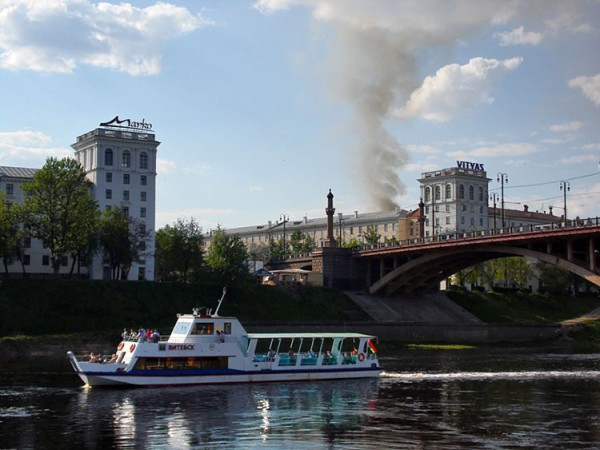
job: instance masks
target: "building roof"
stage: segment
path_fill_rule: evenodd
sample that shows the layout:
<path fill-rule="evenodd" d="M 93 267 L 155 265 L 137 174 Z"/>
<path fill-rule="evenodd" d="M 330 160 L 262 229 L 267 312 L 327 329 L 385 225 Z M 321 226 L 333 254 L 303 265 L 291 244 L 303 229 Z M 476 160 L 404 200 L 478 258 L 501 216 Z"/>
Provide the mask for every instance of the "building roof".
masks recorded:
<path fill-rule="evenodd" d="M 523 210 L 508 209 L 504 208 L 504 214 L 506 218 L 516 219 L 535 220 L 545 221 L 552 222 L 559 222 L 563 219 L 559 216 L 556 216 L 551 214 L 536 212 L 528 211 L 527 209 Z M 494 212 L 494 208 L 489 206 L 489 213 L 491 216 Z M 496 215 L 501 215 L 501 209 L 496 207 Z"/>
<path fill-rule="evenodd" d="M 361 224 L 365 224 L 382 223 L 387 221 L 394 222 L 402 217 L 406 217 L 408 211 L 400 209 L 393 211 L 384 211 L 368 213 L 361 213 L 355 212 L 354 214 L 342 215 L 342 222 L 344 226 L 349 226 Z M 283 229 L 283 221 L 276 221 L 265 224 L 226 229 L 227 234 L 238 234 L 242 235 L 247 234 L 266 233 L 270 230 L 279 231 Z M 286 230 L 292 232 L 297 229 L 316 228 L 326 228 L 327 224 L 327 217 L 315 218 L 309 218 L 305 216 L 302 220 L 289 220 L 285 222 Z M 339 214 L 334 215 L 334 222 L 335 226 L 339 226 Z"/>
<path fill-rule="evenodd" d="M 0 177 L 20 178 L 29 179 L 33 178 L 34 174 L 40 169 L 28 168 L 17 167 L 5 166 L 0 166 Z"/>

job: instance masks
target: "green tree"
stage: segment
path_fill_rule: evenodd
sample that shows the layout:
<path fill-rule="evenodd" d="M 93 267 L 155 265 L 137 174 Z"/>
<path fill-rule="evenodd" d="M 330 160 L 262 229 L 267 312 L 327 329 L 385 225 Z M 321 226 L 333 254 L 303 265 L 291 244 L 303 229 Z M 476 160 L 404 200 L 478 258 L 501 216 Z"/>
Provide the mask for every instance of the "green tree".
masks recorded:
<path fill-rule="evenodd" d="M 71 158 L 57 159 L 49 157 L 42 169 L 35 173 L 32 182 L 24 184 L 22 189 L 27 195 L 22 208 L 24 215 L 25 226 L 33 237 L 41 240 L 43 244 L 51 253 L 51 263 L 55 276 L 59 274 L 61 257 L 65 255 L 70 255 L 74 257 L 88 247 L 90 236 L 97 230 L 99 213 L 97 204 L 91 193 L 92 184 L 86 177 L 85 171 L 77 161 Z"/>
<path fill-rule="evenodd" d="M 364 234 L 364 238 L 366 243 L 369 244 L 378 244 L 381 238 L 381 235 L 377 233 L 376 227 L 373 225 L 369 225 L 366 230 Z"/>
<path fill-rule="evenodd" d="M 127 254 L 130 246 L 129 237 L 129 224 L 124 210 L 120 208 L 112 208 L 103 212 L 101 220 L 100 233 L 100 243 L 103 249 L 105 257 L 108 261 L 111 271 L 111 280 L 119 279 L 121 275 L 121 267 L 125 262 L 129 258 Z"/>
<path fill-rule="evenodd" d="M 290 237 L 289 245 L 290 245 L 293 254 L 297 254 L 302 253 L 303 244 L 305 239 L 305 234 L 300 230 L 295 230 Z"/>
<path fill-rule="evenodd" d="M 247 263 L 248 254 L 246 246 L 238 235 L 229 235 L 219 226 L 212 234 L 211 242 L 206 255 L 205 261 L 214 277 L 216 281 L 224 285 L 233 285 L 248 280 L 249 274 Z"/>
<path fill-rule="evenodd" d="M 538 262 L 537 267 L 539 275 L 539 279 L 543 287 L 544 292 L 545 292 L 552 296 L 556 296 L 566 294 L 569 289 L 569 272 L 557 266 L 542 262 Z"/>
<path fill-rule="evenodd" d="M 163 265 L 166 272 L 160 274 L 163 277 L 170 277 L 173 273 L 178 272 L 178 277 L 181 277 L 182 281 L 187 282 L 191 272 L 197 274 L 201 271 L 203 252 L 203 241 L 202 230 L 198 223 L 192 218 L 188 221 L 179 218 L 173 226 L 168 225 L 157 232 L 157 256 L 160 265 Z"/>
<path fill-rule="evenodd" d="M 5 273 L 7 276 L 9 272 L 8 267 L 12 262 L 14 257 L 19 253 L 19 243 L 23 233 L 20 223 L 17 207 L 6 202 L 3 197 L 3 195 L 0 191 L 0 253 L 2 257 Z M 24 264 L 22 266 L 24 271 Z"/>

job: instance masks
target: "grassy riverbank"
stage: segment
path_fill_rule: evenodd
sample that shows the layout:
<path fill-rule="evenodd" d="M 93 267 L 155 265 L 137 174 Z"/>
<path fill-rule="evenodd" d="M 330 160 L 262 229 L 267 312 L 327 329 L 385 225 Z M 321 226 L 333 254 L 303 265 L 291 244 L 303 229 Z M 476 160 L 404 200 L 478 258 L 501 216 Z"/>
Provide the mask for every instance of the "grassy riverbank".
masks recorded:
<path fill-rule="evenodd" d="M 216 307 L 222 290 L 219 286 L 160 283 L 142 283 L 30 280 L 2 280 L 0 284 L 0 355 L 23 353 L 35 355 L 37 351 L 63 355 L 67 348 L 84 349 L 94 344 L 111 349 L 123 328 L 151 327 L 166 332 L 172 327 L 177 313 L 186 313 L 198 306 Z M 585 314 L 600 307 L 600 300 L 595 296 L 551 298 L 523 293 L 490 293 L 454 291 L 447 294 L 452 300 L 484 321 L 491 323 L 541 324 L 563 322 L 568 326 L 568 336 L 583 341 L 600 343 L 600 316 Z M 219 314 L 239 317 L 243 322 L 360 321 L 370 318 L 342 292 L 329 289 L 302 287 L 280 287 L 251 285 L 243 289 L 229 291 Z"/>

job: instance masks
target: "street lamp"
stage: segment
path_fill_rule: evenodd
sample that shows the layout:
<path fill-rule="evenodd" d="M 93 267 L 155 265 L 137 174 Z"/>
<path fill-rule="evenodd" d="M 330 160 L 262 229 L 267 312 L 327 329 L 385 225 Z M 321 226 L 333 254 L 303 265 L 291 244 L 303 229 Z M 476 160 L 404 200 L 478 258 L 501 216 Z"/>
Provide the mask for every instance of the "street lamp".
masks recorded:
<path fill-rule="evenodd" d="M 497 207 L 498 194 L 496 193 L 492 193 L 490 197 L 490 200 L 492 200 L 493 204 L 494 211 L 493 216 L 493 228 L 495 232 L 497 228 L 497 221 L 496 223 L 497 214 L 497 210 L 496 205 Z"/>
<path fill-rule="evenodd" d="M 570 183 L 567 181 L 562 180 L 564 181 L 560 181 L 560 188 L 563 192 L 564 210 L 564 222 L 565 228 L 567 225 L 567 191 L 570 191 Z"/>
<path fill-rule="evenodd" d="M 508 183 L 508 175 L 505 173 L 500 173 L 500 171 L 497 175 L 497 181 L 501 183 L 501 216 L 502 228 L 505 228 L 506 225 L 505 222 L 504 197 L 504 182 Z"/>
<path fill-rule="evenodd" d="M 289 221 L 289 215 L 284 214 L 280 214 L 280 221 L 283 221 L 283 256 L 285 257 L 287 252 L 286 241 L 286 222 Z"/>
<path fill-rule="evenodd" d="M 339 225 L 339 246 L 342 247 L 343 245 L 343 213 L 339 212 L 341 213 L 338 213 Z"/>

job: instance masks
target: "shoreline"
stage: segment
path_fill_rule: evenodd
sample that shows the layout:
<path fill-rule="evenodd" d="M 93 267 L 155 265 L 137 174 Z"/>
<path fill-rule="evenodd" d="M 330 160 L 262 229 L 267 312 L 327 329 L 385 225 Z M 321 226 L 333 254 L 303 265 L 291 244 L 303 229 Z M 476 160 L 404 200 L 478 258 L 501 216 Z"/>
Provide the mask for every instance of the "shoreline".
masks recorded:
<path fill-rule="evenodd" d="M 247 332 L 305 332 L 353 331 L 376 335 L 383 342 L 428 344 L 433 343 L 443 343 L 479 345 L 548 343 L 574 339 L 570 336 L 581 325 L 565 324 L 533 325 L 511 324 L 455 324 L 348 322 L 343 324 L 319 323 L 288 324 L 264 323 L 250 323 L 246 325 Z M 110 355 L 116 352 L 116 348 L 121 339 L 117 332 L 101 332 L 79 333 L 61 335 L 17 336 L 0 338 L 0 359 L 7 362 L 19 360 L 30 360 L 40 358 L 52 360 L 66 359 L 67 351 L 72 351 L 76 354 L 98 353 Z"/>

